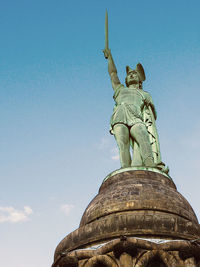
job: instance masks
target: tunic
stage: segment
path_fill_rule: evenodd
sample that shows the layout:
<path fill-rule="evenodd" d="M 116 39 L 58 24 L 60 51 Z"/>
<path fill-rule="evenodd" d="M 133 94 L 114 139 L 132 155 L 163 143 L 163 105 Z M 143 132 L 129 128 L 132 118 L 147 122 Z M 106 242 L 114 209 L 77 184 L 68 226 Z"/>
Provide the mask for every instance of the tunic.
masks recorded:
<path fill-rule="evenodd" d="M 112 135 L 113 133 L 113 129 L 114 125 L 120 123 L 124 124 L 129 127 L 131 127 L 137 123 L 143 123 L 144 125 L 143 118 L 143 111 L 145 103 L 149 103 L 148 104 L 152 103 L 152 99 L 149 93 L 146 92 L 140 89 L 136 89 L 125 87 L 123 86 L 125 85 L 120 84 L 116 89 L 113 97 L 116 103 L 114 107 L 113 112 L 110 123 L 111 127 L 110 131 Z"/>

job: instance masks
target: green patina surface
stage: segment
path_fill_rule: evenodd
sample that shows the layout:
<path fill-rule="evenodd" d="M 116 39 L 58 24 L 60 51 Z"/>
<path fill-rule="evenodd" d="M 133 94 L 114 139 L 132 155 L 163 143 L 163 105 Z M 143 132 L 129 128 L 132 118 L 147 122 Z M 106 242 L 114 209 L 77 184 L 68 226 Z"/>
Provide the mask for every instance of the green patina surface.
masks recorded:
<path fill-rule="evenodd" d="M 164 173 L 158 169 L 156 168 L 146 167 L 140 166 L 142 167 L 131 167 L 121 168 L 114 171 L 107 175 L 103 181 L 104 182 L 113 176 L 117 174 L 129 171 L 135 171 L 140 170 L 149 171 L 162 174 L 163 175 L 169 179 L 172 180 L 172 179 L 168 174 Z"/>
<path fill-rule="evenodd" d="M 166 174 L 170 171 L 161 160 L 160 148 L 158 135 L 155 122 L 157 116 L 154 104 L 150 94 L 142 89 L 142 84 L 146 79 L 144 70 L 142 64 L 138 63 L 135 69 L 131 69 L 128 65 L 126 68 L 127 75 L 125 81 L 125 86 L 120 82 L 112 55 L 108 45 L 108 16 L 106 11 L 105 30 L 105 44 L 104 55 L 108 62 L 108 71 L 114 92 L 114 97 L 115 104 L 112 115 L 110 125 L 111 126 L 110 131 L 115 137 L 119 150 L 120 162 L 122 168 L 131 167 L 136 167 L 140 166 L 147 167 L 156 168 Z M 133 150 L 133 156 L 131 159 L 130 148 Z"/>

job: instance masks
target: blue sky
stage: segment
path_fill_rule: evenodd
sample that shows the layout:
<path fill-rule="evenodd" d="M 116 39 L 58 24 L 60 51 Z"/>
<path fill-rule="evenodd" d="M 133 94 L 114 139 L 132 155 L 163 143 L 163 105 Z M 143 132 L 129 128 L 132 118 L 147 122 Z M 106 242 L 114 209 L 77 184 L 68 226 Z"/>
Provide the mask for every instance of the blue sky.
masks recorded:
<path fill-rule="evenodd" d="M 113 93 L 107 72 L 107 63 L 103 57 L 105 8 L 108 8 L 110 46 L 116 63 L 121 83 L 125 78 L 125 65 L 134 67 L 139 61 L 144 65 L 147 79 L 144 84 L 144 89 L 152 94 L 158 115 L 157 126 L 159 134 L 163 161 L 170 167 L 170 174 L 176 184 L 178 189 L 188 200 L 200 219 L 199 194 L 200 134 L 200 90 L 199 86 L 200 82 L 200 23 L 199 16 L 200 4 L 198 0 L 184 1 L 162 1 L 158 0 L 124 1 L 87 0 L 83 1 L 55 0 L 34 0 L 1 1 L 0 20 L 1 47 L 0 52 L 0 122 L 1 126 L 0 137 L 0 174 L 1 182 L 0 205 L 0 232 L 1 238 L 0 249 L 1 253 L 0 265 L 6 267 L 39 267 L 50 266 L 55 248 L 62 238 L 77 228 L 84 210 L 90 201 L 95 196 L 102 181 L 107 174 L 120 167 L 114 138 L 109 133 L 109 122 L 114 102 L 112 98 Z"/>

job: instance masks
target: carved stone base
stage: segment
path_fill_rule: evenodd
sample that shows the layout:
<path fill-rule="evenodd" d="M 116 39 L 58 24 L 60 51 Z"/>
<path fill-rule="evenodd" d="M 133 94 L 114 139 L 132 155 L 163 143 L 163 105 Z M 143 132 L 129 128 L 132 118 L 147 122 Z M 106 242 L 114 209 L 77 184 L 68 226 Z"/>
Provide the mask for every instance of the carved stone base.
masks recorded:
<path fill-rule="evenodd" d="M 97 248 L 93 247 L 92 248 L 76 250 L 62 255 L 59 257 L 53 266 L 66 267 L 96 267 L 100 266 L 104 267 L 175 267 L 196 267 L 200 266 L 200 245 L 194 241 L 174 240 L 175 241 L 163 240 L 157 240 L 157 242 L 138 238 L 127 238 L 123 236 L 122 237 L 98 246 Z"/>

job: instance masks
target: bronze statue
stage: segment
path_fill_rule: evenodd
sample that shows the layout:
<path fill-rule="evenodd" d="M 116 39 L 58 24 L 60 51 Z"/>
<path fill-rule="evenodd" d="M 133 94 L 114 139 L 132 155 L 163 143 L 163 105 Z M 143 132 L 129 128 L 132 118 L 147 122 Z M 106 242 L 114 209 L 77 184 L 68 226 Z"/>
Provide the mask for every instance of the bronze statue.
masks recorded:
<path fill-rule="evenodd" d="M 127 66 L 126 70 L 127 75 L 125 81 L 126 86 L 122 85 L 118 77 L 116 66 L 115 66 L 111 52 L 108 46 L 108 16 L 106 11 L 105 36 L 105 44 L 104 55 L 108 62 L 108 70 L 111 80 L 112 86 L 114 90 L 114 96 L 115 104 L 112 117 L 111 118 L 111 127 L 110 131 L 115 137 L 119 150 L 121 166 L 123 168 L 133 166 L 155 167 L 165 172 L 169 171 L 161 160 L 158 136 L 155 124 L 156 117 L 157 117 L 155 108 L 150 94 L 142 89 L 142 84 L 145 79 L 145 73 L 142 66 L 139 62 L 134 70 Z M 133 149 L 133 155 L 132 160 L 130 153 L 130 145 Z"/>

